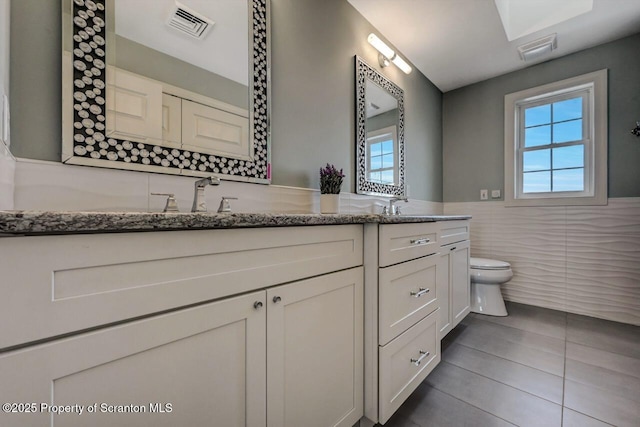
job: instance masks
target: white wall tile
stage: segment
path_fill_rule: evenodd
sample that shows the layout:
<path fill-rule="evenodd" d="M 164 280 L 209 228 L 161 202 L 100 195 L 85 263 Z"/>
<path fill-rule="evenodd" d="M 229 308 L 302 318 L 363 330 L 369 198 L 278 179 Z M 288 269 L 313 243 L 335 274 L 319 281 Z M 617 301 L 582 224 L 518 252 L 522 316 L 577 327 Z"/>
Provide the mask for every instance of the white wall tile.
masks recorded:
<path fill-rule="evenodd" d="M 506 208 L 502 202 L 445 203 L 445 214 L 472 214 L 471 239 L 472 255 L 504 260 L 512 264 L 515 277 L 502 288 L 505 299 L 513 301 L 628 323 L 640 325 L 640 198 L 609 199 L 608 206 L 529 208 Z"/>

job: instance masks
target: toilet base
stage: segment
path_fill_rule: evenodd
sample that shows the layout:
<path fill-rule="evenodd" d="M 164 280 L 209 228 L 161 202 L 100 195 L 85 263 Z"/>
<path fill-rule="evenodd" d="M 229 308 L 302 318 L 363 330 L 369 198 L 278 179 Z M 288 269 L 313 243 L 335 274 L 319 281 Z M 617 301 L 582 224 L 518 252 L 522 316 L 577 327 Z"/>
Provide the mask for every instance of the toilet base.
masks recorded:
<path fill-rule="evenodd" d="M 507 316 L 508 314 L 500 289 L 500 284 L 485 284 L 471 282 L 471 312 L 485 315 L 498 316 Z"/>

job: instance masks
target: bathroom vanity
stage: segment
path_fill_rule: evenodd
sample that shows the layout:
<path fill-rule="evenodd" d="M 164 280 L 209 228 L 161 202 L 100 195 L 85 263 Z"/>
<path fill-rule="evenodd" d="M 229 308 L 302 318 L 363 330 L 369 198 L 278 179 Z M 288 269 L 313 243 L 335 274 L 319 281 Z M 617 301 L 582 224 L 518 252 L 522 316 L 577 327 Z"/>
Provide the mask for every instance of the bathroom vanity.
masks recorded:
<path fill-rule="evenodd" d="M 358 422 L 385 422 L 440 360 L 440 336 L 463 316 L 462 304 L 468 306 L 468 217 L 345 215 L 66 213 L 0 212 L 0 265 L 3 275 L 0 321 L 6 326 L 0 336 L 0 401 L 84 407 L 84 413 L 55 414 L 55 420 L 68 425 L 210 425 L 285 426 L 352 426 Z M 1 425 L 50 425 L 53 414 L 38 407 L 36 413 L 1 413 Z M 97 403 L 93 414 L 86 411 Z"/>

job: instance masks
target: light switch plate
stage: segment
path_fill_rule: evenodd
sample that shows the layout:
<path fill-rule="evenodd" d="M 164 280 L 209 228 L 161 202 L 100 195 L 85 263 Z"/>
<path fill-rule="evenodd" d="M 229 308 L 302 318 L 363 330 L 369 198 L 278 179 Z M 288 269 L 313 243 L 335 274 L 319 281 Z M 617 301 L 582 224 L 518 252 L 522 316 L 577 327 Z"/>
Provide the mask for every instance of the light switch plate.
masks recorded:
<path fill-rule="evenodd" d="M 488 200 L 488 190 L 486 189 L 481 189 L 480 192 L 480 200 Z"/>

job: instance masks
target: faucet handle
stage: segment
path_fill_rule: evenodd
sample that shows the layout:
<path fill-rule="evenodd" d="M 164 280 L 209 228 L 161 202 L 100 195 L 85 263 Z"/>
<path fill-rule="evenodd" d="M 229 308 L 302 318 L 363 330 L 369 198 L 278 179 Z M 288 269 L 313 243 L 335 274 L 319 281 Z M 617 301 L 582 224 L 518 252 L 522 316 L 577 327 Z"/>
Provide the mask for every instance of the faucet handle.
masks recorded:
<path fill-rule="evenodd" d="M 222 196 L 222 199 L 220 203 L 219 207 L 217 211 L 219 213 L 230 213 L 231 211 L 231 207 L 229 201 L 230 200 L 238 200 L 238 198 L 236 197 L 232 197 Z"/>
<path fill-rule="evenodd" d="M 179 212 L 179 210 L 177 202 L 173 193 L 150 193 L 151 195 L 166 196 L 167 196 L 167 199 L 163 212 Z"/>

